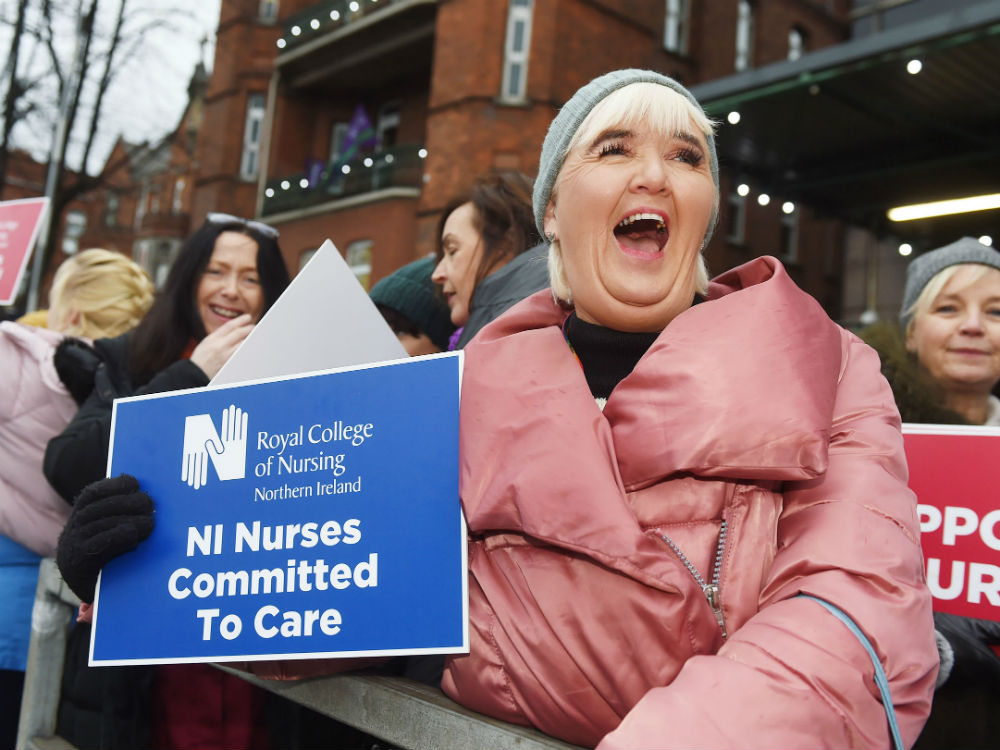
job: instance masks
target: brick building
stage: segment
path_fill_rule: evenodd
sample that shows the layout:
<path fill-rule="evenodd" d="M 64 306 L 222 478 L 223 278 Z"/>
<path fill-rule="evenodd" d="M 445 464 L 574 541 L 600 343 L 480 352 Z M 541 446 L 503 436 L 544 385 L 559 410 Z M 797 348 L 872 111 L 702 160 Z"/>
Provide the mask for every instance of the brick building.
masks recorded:
<path fill-rule="evenodd" d="M 218 208 L 255 216 L 278 227 L 290 269 L 296 270 L 325 237 L 332 238 L 362 279 L 370 283 L 434 248 L 439 212 L 451 196 L 491 169 L 518 169 L 533 177 L 542 139 L 557 109 L 581 84 L 608 70 L 631 66 L 658 69 L 690 85 L 746 67 L 788 58 L 790 31 L 795 29 L 801 49 L 840 43 L 849 33 L 846 0 L 822 3 L 799 0 L 769 0 L 741 25 L 738 3 L 696 3 L 655 0 L 326 0 L 283 0 L 279 3 L 223 0 L 215 67 L 206 102 L 205 132 L 198 146 L 202 171 L 196 186 L 194 213 Z M 789 224 L 779 213 L 747 215 L 742 236 L 718 233 L 708 251 L 710 266 L 719 270 L 766 251 L 774 253 Z M 376 138 L 349 160 L 338 159 L 359 106 L 370 120 Z M 836 273 L 806 271 L 813 258 L 787 255 L 820 298 L 836 299 Z M 802 241 L 837 242 L 834 228 L 796 214 L 797 235 Z M 216 155 L 218 167 L 205 171 L 208 151 Z"/>
<path fill-rule="evenodd" d="M 762 254 L 778 255 L 801 286 L 816 297 L 833 317 L 856 323 L 861 312 L 898 306 L 902 265 L 893 254 L 903 235 L 927 250 L 946 232 L 987 233 L 990 222 L 923 222 L 921 235 L 904 235 L 884 221 L 885 209 L 908 191 L 924 194 L 947 181 L 949 191 L 980 184 L 1000 168 L 990 148 L 1000 85 L 988 61 L 996 56 L 1000 9 L 984 0 L 719 0 L 222 0 L 213 74 L 192 80 L 192 100 L 176 131 L 154 147 L 119 145 L 131 168 L 90 203 L 85 240 L 124 247 L 161 275 L 183 238 L 211 210 L 258 218 L 277 226 L 290 271 L 296 272 L 325 238 L 332 238 L 366 287 L 403 264 L 434 249 L 440 209 L 450 198 L 490 169 L 518 169 L 533 177 L 542 140 L 554 113 L 580 85 L 608 70 L 631 66 L 657 69 L 687 84 L 719 124 L 722 217 L 706 254 L 715 273 Z M 895 69 L 917 50 L 948 72 L 926 80 L 933 89 L 910 91 Z M 874 251 L 888 270 L 872 271 Z M 925 144 L 932 144 L 939 156 L 928 159 Z"/>

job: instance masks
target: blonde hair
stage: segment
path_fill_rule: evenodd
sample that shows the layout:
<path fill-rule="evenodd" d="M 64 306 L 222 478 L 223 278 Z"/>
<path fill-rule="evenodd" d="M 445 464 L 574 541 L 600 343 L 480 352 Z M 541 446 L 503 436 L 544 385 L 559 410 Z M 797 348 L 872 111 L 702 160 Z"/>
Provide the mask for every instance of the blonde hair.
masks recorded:
<path fill-rule="evenodd" d="M 714 124 L 697 105 L 678 92 L 657 83 L 637 82 L 615 90 L 593 107 L 569 142 L 567 156 L 582 144 L 591 142 L 602 133 L 612 129 L 631 129 L 640 125 L 662 135 L 670 136 L 693 125 L 708 139 L 714 137 Z M 548 265 L 552 295 L 561 304 L 571 304 L 572 296 L 566 278 L 559 240 L 550 241 Z M 699 250 L 696 278 L 696 291 L 703 295 L 707 292 L 709 276 L 706 264 L 702 253 L 717 219 L 719 208 L 719 195 L 717 187 L 714 196 L 713 212 L 702 246 Z M 561 174 L 561 169 L 553 187 L 551 201 L 556 200 Z"/>
<path fill-rule="evenodd" d="M 958 272 L 964 269 L 974 268 L 967 281 L 967 287 L 979 281 L 989 270 L 998 270 L 991 266 L 977 263 L 961 263 L 946 267 L 933 276 L 925 285 L 914 302 L 903 314 L 909 316 L 905 332 L 908 337 L 912 332 L 917 317 L 928 312 L 935 301 L 947 285 Z"/>
<path fill-rule="evenodd" d="M 95 338 L 115 337 L 136 326 L 153 303 L 155 290 L 147 272 L 129 258 L 117 252 L 96 248 L 83 251 L 63 262 L 55 273 L 49 294 L 49 327 L 68 335 Z"/>

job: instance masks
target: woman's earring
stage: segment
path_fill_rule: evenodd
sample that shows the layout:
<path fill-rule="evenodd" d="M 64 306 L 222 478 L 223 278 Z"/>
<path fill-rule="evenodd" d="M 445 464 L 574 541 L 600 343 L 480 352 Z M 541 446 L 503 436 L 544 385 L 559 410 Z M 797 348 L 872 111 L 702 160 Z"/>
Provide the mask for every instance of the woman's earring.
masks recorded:
<path fill-rule="evenodd" d="M 553 244 L 557 240 L 556 236 L 554 232 L 546 232 L 545 237 L 549 244 Z"/>

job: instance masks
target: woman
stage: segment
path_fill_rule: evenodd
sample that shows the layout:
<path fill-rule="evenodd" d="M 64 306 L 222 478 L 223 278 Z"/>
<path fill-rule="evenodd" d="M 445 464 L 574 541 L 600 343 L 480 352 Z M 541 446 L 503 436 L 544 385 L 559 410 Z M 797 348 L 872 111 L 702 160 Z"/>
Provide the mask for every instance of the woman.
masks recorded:
<path fill-rule="evenodd" d="M 543 145 L 533 205 L 536 222 L 549 241 L 552 290 L 535 294 L 485 328 L 465 350 L 460 437 L 461 497 L 469 529 L 470 654 L 449 659 L 442 686 L 450 696 L 477 711 L 542 730 L 572 743 L 604 747 L 872 747 L 890 744 L 885 713 L 873 686 L 873 663 L 853 634 L 805 593 L 841 607 L 871 640 L 885 670 L 904 741 L 913 743 L 928 713 L 937 662 L 913 496 L 907 488 L 899 420 L 871 349 L 832 322 L 771 257 L 758 259 L 707 283 L 701 253 L 715 223 L 718 203 L 717 165 L 711 126 L 687 90 L 655 72 L 628 70 L 606 74 L 576 92 L 554 120 Z"/>
<path fill-rule="evenodd" d="M 884 369 L 904 421 L 1000 426 L 1000 401 L 991 392 L 1000 380 L 1000 253 L 971 238 L 964 238 L 918 257 L 907 267 L 907 278 L 900 317 L 901 327 L 883 325 L 866 330 L 862 336 L 881 353 Z M 935 628 L 941 659 L 932 713 L 916 747 L 988 747 L 995 743 L 1000 731 L 996 708 L 1000 692 L 1000 659 L 990 646 L 1000 646 L 1000 623 L 935 613 Z"/>
<path fill-rule="evenodd" d="M 65 335 L 93 337 L 119 334 L 135 326 L 152 303 L 154 290 L 148 275 L 138 265 L 121 254 L 101 249 L 88 249 L 62 262 L 54 277 L 49 295 L 50 305 L 46 321 L 50 330 L 7 322 L 0 323 L 0 360 L 4 367 L 0 382 L 0 583 L 0 624 L 0 747 L 14 747 L 25 670 L 40 556 L 54 555 L 57 538 L 71 507 L 49 487 L 40 469 L 46 443 L 66 425 L 78 407 L 71 390 L 60 379 L 54 360 L 55 349 Z"/>
<path fill-rule="evenodd" d="M 532 217 L 530 181 L 522 175 L 512 172 L 500 172 L 478 181 L 471 191 L 456 196 L 444 209 L 439 225 L 438 261 L 432 275 L 433 282 L 440 286 L 451 312 L 452 323 L 458 328 L 451 349 L 462 349 L 482 327 L 519 301 L 547 286 L 548 280 L 539 240 Z"/>
<path fill-rule="evenodd" d="M 103 550 L 135 537 L 135 524 L 148 531 L 152 524 L 151 504 L 140 515 L 118 501 L 108 504 L 93 503 L 93 494 L 104 485 L 137 492 L 135 479 L 121 477 L 86 486 L 104 476 L 109 443 L 112 405 L 114 398 L 206 386 L 288 284 L 289 279 L 277 242 L 277 231 L 267 225 L 223 214 L 211 214 L 182 248 L 157 299 L 136 329 L 118 338 L 97 340 L 93 345 L 102 360 L 93 378 L 93 390 L 67 428 L 49 443 L 43 468 L 53 487 L 103 531 L 92 543 Z M 260 715 L 264 695 L 247 683 L 204 664 L 114 668 L 86 668 L 89 626 L 74 628 L 68 649 L 58 733 L 80 747 L 263 747 L 268 743 Z M 96 574 L 91 578 L 94 549 L 83 552 L 73 544 L 81 531 L 70 522 L 61 536 L 56 558 L 65 581 L 84 602 L 93 602 Z"/>
<path fill-rule="evenodd" d="M 276 230 L 258 222 L 249 222 L 223 214 L 212 214 L 182 248 L 155 303 L 134 331 L 114 339 L 96 340 L 95 347 L 102 360 L 92 393 L 63 433 L 51 441 L 46 451 L 44 469 L 49 482 L 71 504 L 85 485 L 103 477 L 108 453 L 113 398 L 206 386 L 288 284 L 288 274 L 278 246 Z"/>

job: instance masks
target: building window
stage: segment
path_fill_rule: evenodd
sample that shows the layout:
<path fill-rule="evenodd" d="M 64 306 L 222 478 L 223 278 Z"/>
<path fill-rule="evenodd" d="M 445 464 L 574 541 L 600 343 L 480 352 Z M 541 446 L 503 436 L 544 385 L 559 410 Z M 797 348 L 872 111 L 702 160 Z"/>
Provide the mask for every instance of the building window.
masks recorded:
<path fill-rule="evenodd" d="M 782 213 L 781 220 L 780 260 L 786 264 L 798 263 L 799 210 L 797 207 L 789 213 Z"/>
<path fill-rule="evenodd" d="M 736 43 L 735 66 L 736 71 L 743 71 L 753 66 L 753 43 L 754 33 L 753 4 L 748 0 L 739 0 L 736 34 Z"/>
<path fill-rule="evenodd" d="M 185 179 L 182 177 L 178 177 L 175 182 L 171 208 L 172 213 L 176 215 L 181 213 L 183 208 L 183 196 L 185 185 Z"/>
<path fill-rule="evenodd" d="M 119 195 L 115 192 L 108 192 L 107 194 L 104 218 L 105 227 L 113 227 L 117 226 L 120 201 Z"/>
<path fill-rule="evenodd" d="M 508 19 L 504 52 L 502 86 L 500 99 L 505 102 L 520 103 L 526 101 L 527 72 L 531 33 L 532 13 L 532 0 L 509 0 Z"/>
<path fill-rule="evenodd" d="M 806 47 L 806 36 L 803 30 L 797 27 L 793 27 L 789 30 L 788 39 L 788 60 L 796 60 L 800 58 L 805 51 Z"/>
<path fill-rule="evenodd" d="M 745 237 L 746 199 L 735 191 L 729 193 L 726 237 L 729 242 L 739 244 L 744 243 Z"/>
<path fill-rule="evenodd" d="M 248 181 L 256 180 L 258 176 L 260 161 L 261 133 L 265 111 L 265 98 L 263 94 L 257 93 L 250 95 L 248 99 L 240 174 L 242 179 Z"/>
<path fill-rule="evenodd" d="M 147 206 L 149 199 L 149 182 L 145 180 L 141 183 L 139 198 L 136 204 L 134 223 L 134 227 L 137 231 L 141 226 L 147 211 Z"/>
<path fill-rule="evenodd" d="M 335 163 L 342 152 L 349 132 L 350 124 L 347 122 L 335 122 L 332 126 L 331 130 L 329 156 L 328 163 Z"/>
<path fill-rule="evenodd" d="M 66 215 L 64 233 L 64 237 L 62 243 L 62 251 L 67 256 L 75 254 L 79 248 L 79 239 L 85 231 L 87 226 L 87 218 L 85 212 L 78 210 L 71 210 Z"/>
<path fill-rule="evenodd" d="M 278 11 L 278 0 L 259 0 L 258 13 L 258 19 L 261 23 L 270 24 L 274 23 L 277 19 Z"/>
<path fill-rule="evenodd" d="M 377 150 L 381 151 L 389 149 L 397 143 L 400 120 L 400 102 L 394 101 L 382 105 L 379 110 L 376 127 Z"/>
<path fill-rule="evenodd" d="M 688 35 L 690 8 L 690 0 L 666 0 L 666 9 L 663 45 L 668 51 L 683 55 L 688 53 Z"/>
<path fill-rule="evenodd" d="M 367 291 L 370 286 L 370 281 L 373 241 L 369 239 L 353 241 L 347 247 L 345 252 L 346 262 L 363 287 Z"/>

